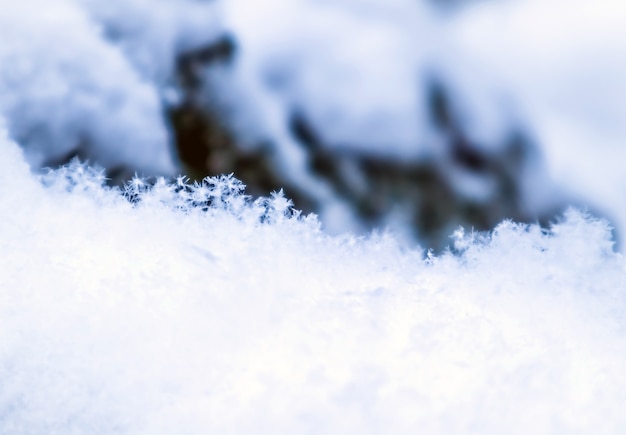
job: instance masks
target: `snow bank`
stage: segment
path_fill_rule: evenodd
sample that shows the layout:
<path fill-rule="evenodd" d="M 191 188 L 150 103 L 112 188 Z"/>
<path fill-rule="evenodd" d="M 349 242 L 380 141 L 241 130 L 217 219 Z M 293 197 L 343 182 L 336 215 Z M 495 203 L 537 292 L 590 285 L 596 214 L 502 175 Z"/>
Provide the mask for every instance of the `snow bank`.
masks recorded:
<path fill-rule="evenodd" d="M 76 163 L 38 179 L 31 175 L 16 143 L 0 138 L 0 263 L 0 432 L 5 434 L 338 433 L 622 433 L 625 428 L 626 301 L 626 271 L 623 256 L 614 253 L 607 224 L 572 211 L 549 231 L 504 222 L 491 235 L 454 234 L 454 254 L 434 257 L 406 248 L 385 234 L 361 238 L 325 235 L 315 217 L 298 215 L 280 194 L 253 202 L 241 194 L 241 186 L 229 176 L 188 187 L 181 178 L 171 184 L 159 180 L 151 190 L 138 179 L 122 191 L 101 187 L 104 173 Z"/>
<path fill-rule="evenodd" d="M 86 0 L 26 0 L 18 3 L 6 0 L 0 0 L 0 65 L 0 113 L 6 120 L 10 133 L 24 147 L 28 161 L 34 167 L 59 164 L 75 154 L 91 160 L 112 170 L 150 174 L 175 174 L 177 162 L 164 116 L 163 99 L 172 95 L 175 58 L 181 51 L 196 48 L 211 41 L 220 30 L 215 21 L 215 6 L 207 3 L 171 1 L 98 2 Z"/>
<path fill-rule="evenodd" d="M 53 166 L 76 154 L 101 164 L 120 179 L 136 171 L 147 174 L 175 174 L 177 162 L 163 111 L 180 98 L 175 82 L 175 60 L 181 53 L 206 47 L 228 31 L 237 46 L 233 63 L 207 69 L 205 80 L 214 93 L 192 97 L 214 99 L 238 131 L 240 145 L 271 144 L 272 163 L 284 179 L 314 199 L 325 222 L 339 229 L 359 226 L 329 182 L 310 173 L 311 159 L 289 129 L 294 114 L 301 114 L 311 123 L 321 142 L 333 149 L 410 161 L 426 157 L 461 197 L 488 198 L 493 194 L 493 179 L 460 172 L 444 149 L 446 138 L 432 126 L 428 89 L 435 81 L 445 88 L 464 134 L 483 152 L 496 154 L 512 131 L 530 132 L 542 151 L 520 171 L 520 194 L 527 215 L 540 218 L 561 206 L 564 198 L 575 198 L 612 219 L 619 228 L 626 228 L 626 199 L 622 166 L 626 133 L 622 120 L 626 98 L 622 78 L 626 72 L 624 21 L 626 10 L 617 0 L 601 0 L 591 3 L 581 0 L 470 2 L 465 6 L 441 11 L 430 3 L 407 0 L 338 0 L 333 3 L 307 0 L 233 0 L 213 2 L 190 0 L 119 1 L 75 0 L 0 0 L 0 111 L 12 136 L 23 148 L 31 167 Z M 540 154 L 548 157 L 545 171 Z"/>
<path fill-rule="evenodd" d="M 224 5 L 224 27 L 235 35 L 241 45 L 234 85 L 243 93 L 252 96 L 251 107 L 240 107 L 239 111 L 247 111 L 248 130 L 254 126 L 254 118 L 262 132 L 280 137 L 278 123 L 288 123 L 291 111 L 301 112 L 312 122 L 324 143 L 336 147 L 365 150 L 376 155 L 415 156 L 423 153 L 421 141 L 430 130 L 426 106 L 427 98 L 423 82 L 430 78 L 425 66 L 433 56 L 432 42 L 436 37 L 437 19 L 428 6 L 420 2 L 398 1 L 387 2 L 342 0 L 335 2 L 326 2 L 271 0 L 260 4 L 252 0 L 234 0 Z M 277 106 L 268 116 L 266 107 Z"/>
<path fill-rule="evenodd" d="M 107 42 L 119 47 L 134 67 L 141 75 L 155 84 L 159 92 L 173 91 L 170 87 L 174 86 L 174 76 L 177 56 L 182 52 L 199 49 L 209 44 L 220 36 L 221 26 L 218 9 L 214 2 L 191 0 L 112 0 L 105 2 L 94 0 L 75 0 L 95 22 L 100 25 Z"/>
<path fill-rule="evenodd" d="M 110 169 L 126 165 L 150 174 L 175 172 L 161 104 L 169 90 L 175 54 L 214 38 L 221 21 L 212 2 L 56 0 L 0 1 L 0 65 L 0 105 L 7 131 L 0 139 L 0 434 L 340 433 L 624 433 L 626 341 L 626 263 L 614 248 L 607 223 L 571 210 L 548 231 L 505 221 L 489 235 L 454 233 L 452 252 L 437 257 L 409 248 L 386 233 L 362 237 L 327 235 L 314 216 L 301 216 L 281 194 L 252 201 L 232 176 L 192 185 L 158 178 L 153 188 L 137 178 L 123 190 L 104 187 L 105 172 L 76 163 L 38 178 L 29 170 L 82 152 Z M 545 146 L 553 176 L 568 188 L 597 199 L 624 224 L 623 140 L 621 82 L 624 70 L 620 8 L 615 1 L 601 0 L 591 12 L 583 2 L 491 2 L 463 10 L 449 23 L 421 4 L 407 1 L 265 2 L 264 9 L 248 0 L 234 0 L 223 6 L 224 28 L 232 30 L 242 45 L 231 88 L 240 104 L 246 132 L 277 139 L 286 171 L 323 197 L 333 196 L 300 171 L 306 163 L 288 128 L 289 109 L 305 110 L 329 142 L 406 158 L 427 128 L 420 83 L 433 71 L 445 74 L 467 108 L 475 137 L 496 138 L 515 117 L 485 96 L 499 93 L 488 85 L 493 74 L 510 83 L 522 115 Z M 568 25 L 553 25 L 561 9 L 572 12 Z M 496 26 L 503 16 L 511 17 L 507 26 Z M 467 67 L 456 73 L 455 58 Z"/>
<path fill-rule="evenodd" d="M 625 6 L 618 0 L 587 1 L 583 0 L 520 0 L 475 2 L 440 10 L 432 5 L 436 2 L 339 0 L 334 2 L 269 0 L 260 5 L 253 0 L 231 0 L 224 9 L 224 24 L 240 41 L 235 100 L 247 102 L 239 109 L 248 133 L 256 129 L 276 139 L 280 147 L 289 150 L 293 147 L 283 132 L 292 112 L 303 113 L 326 146 L 407 160 L 430 157 L 447 177 L 457 169 L 441 153 L 442 143 L 430 120 L 428 87 L 438 82 L 449 95 L 453 113 L 472 145 L 489 154 L 506 145 L 511 134 L 522 131 L 541 150 L 532 166 L 521 175 L 522 193 L 527 209 L 538 215 L 565 200 L 588 206 L 611 218 L 619 228 L 626 228 L 625 181 L 623 167 L 626 134 L 622 114 L 626 112 L 623 78 L 626 72 Z M 452 183 L 461 193 L 471 182 L 467 176 L 458 181 L 451 175 Z"/>
<path fill-rule="evenodd" d="M 126 165 L 150 173 L 172 173 L 174 169 L 166 128 L 163 124 L 159 98 L 153 87 L 142 79 L 115 47 L 103 40 L 96 27 L 71 0 L 56 0 L 52 2 L 33 0 L 16 3 L 3 0 L 0 4 L 2 11 L 0 15 L 0 62 L 3 66 L 0 77 L 0 112 L 5 118 L 11 133 L 25 149 L 28 160 L 34 167 L 53 164 L 73 153 L 80 153 L 110 168 Z"/>
<path fill-rule="evenodd" d="M 626 228 L 626 179 L 621 165 L 626 159 L 626 129 L 623 119 L 626 108 L 626 87 L 622 84 L 626 71 L 626 30 L 623 25 L 626 19 L 626 5 L 618 0 L 602 0 L 593 2 L 556 0 L 549 1 L 523 0 L 524 1 L 479 2 L 447 23 L 447 33 L 455 42 L 456 53 L 480 66 L 482 74 L 467 75 L 464 89 L 471 88 L 473 81 L 483 81 L 487 78 L 494 82 L 510 96 L 510 103 L 515 105 L 517 114 L 541 146 L 551 177 L 564 189 L 611 217 L 619 227 Z M 486 99 L 474 98 L 469 112 L 487 112 Z"/>

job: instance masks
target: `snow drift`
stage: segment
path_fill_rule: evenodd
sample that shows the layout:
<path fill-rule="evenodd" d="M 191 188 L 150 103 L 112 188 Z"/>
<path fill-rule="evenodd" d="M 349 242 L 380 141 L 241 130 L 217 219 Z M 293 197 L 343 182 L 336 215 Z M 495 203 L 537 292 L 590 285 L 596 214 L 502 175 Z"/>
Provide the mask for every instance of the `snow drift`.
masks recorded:
<path fill-rule="evenodd" d="M 245 133 L 275 140 L 285 172 L 332 204 L 333 193 L 304 173 L 305 157 L 289 135 L 287 109 L 298 106 L 318 123 L 331 144 L 357 145 L 403 159 L 426 129 L 419 84 L 414 75 L 428 59 L 448 77 L 474 118 L 468 121 L 477 137 L 495 138 L 514 119 L 491 99 L 490 77 L 474 73 L 478 64 L 513 83 L 523 114 L 545 146 L 550 172 L 567 189 L 597 199 L 624 226 L 622 147 L 621 98 L 615 98 L 625 63 L 619 56 L 623 32 L 618 19 L 588 13 L 584 2 L 499 2 L 464 10 L 446 24 L 428 7 L 405 1 L 267 2 L 263 20 L 256 2 L 233 0 L 220 9 L 213 2 L 169 1 L 26 0 L 19 3 L 0 0 L 0 117 L 6 125 L 0 143 L 0 434 L 412 433 L 623 433 L 626 429 L 626 338 L 626 265 L 606 222 L 572 209 L 547 229 L 505 221 L 489 234 L 456 230 L 448 252 L 434 256 L 386 233 L 329 236 L 316 216 L 299 214 L 280 192 L 254 201 L 234 177 L 224 176 L 190 184 L 183 178 L 132 179 L 124 188 L 106 187 L 107 172 L 78 162 L 42 174 L 36 169 L 81 153 L 113 171 L 122 166 L 151 174 L 177 173 L 163 108 L 178 96 L 172 78 L 176 55 L 214 40 L 224 27 L 238 37 L 243 51 L 231 78 L 215 73 L 217 82 L 229 84 Z M 449 29 L 447 52 L 413 46 L 414 38 L 438 40 Z M 560 7 L 572 11 L 572 22 L 555 35 L 548 32 Z M 533 29 L 539 25 L 543 60 L 568 58 L 566 63 L 537 62 Z M 614 0 L 601 0 L 602 10 L 623 13 Z M 369 51 L 351 51 L 359 37 L 367 37 Z M 550 194 L 542 178 L 528 189 Z M 511 12 L 511 26 L 489 25 Z M 454 74 L 457 59 L 467 60 L 461 74 Z M 329 24 L 321 35 L 312 22 Z M 385 92 L 373 85 L 382 81 L 391 85 Z M 330 80 L 337 93 L 323 93 Z M 391 137 L 390 148 L 377 147 Z"/>
<path fill-rule="evenodd" d="M 572 210 L 549 230 L 505 222 L 490 234 L 454 233 L 452 252 L 436 257 L 408 248 L 384 233 L 363 238 L 325 235 L 314 216 L 300 216 L 280 194 L 252 202 L 232 176 L 189 185 L 182 180 L 157 180 L 152 188 L 136 178 L 123 191 L 102 186 L 104 173 L 76 162 L 42 177 L 32 176 L 18 146 L 4 136 L 0 140 L 0 262 L 0 432 L 5 434 L 334 433 L 621 433 L 625 429 L 626 299 L 626 271 L 623 257 L 613 251 L 608 225 Z"/>
<path fill-rule="evenodd" d="M 78 154 L 107 168 L 109 176 L 120 182 L 136 171 L 147 175 L 180 173 L 168 111 L 186 98 L 176 70 L 181 57 L 205 49 L 226 35 L 236 48 L 229 65 L 192 65 L 205 87 L 191 98 L 220 108 L 241 148 L 258 146 L 266 154 L 279 181 L 274 184 L 305 195 L 328 227 L 355 230 L 372 225 L 410 226 L 421 217 L 395 218 L 430 194 L 420 191 L 417 199 L 410 194 L 416 183 L 390 186 L 406 200 L 364 206 L 363 192 L 379 186 L 388 199 L 387 187 L 343 153 L 397 161 L 422 162 L 433 170 L 460 205 L 442 195 L 440 202 L 462 208 L 489 210 L 487 219 L 461 219 L 462 212 L 434 212 L 439 221 L 449 219 L 436 234 L 438 240 L 460 221 L 488 229 L 503 217 L 544 222 L 567 203 L 586 205 L 611 219 L 618 229 L 626 226 L 622 165 L 625 133 L 622 120 L 626 98 L 621 83 L 626 70 L 624 22 L 626 10 L 618 0 L 601 0 L 591 3 L 580 0 L 473 2 L 342 0 L 332 2 L 268 0 L 261 3 L 248 0 L 201 1 L 191 0 L 120 1 L 72 0 L 0 0 L 0 111 L 12 136 L 23 148 L 31 167 L 55 166 Z M 489 168 L 481 173 L 455 164 L 455 152 L 445 145 L 458 132 L 442 131 L 433 126 L 430 89 L 434 83 L 445 91 L 454 123 Z M 295 115 L 304 116 L 340 173 L 340 181 L 313 172 L 314 159 L 289 129 Z M 531 156 L 516 167 L 516 151 L 508 137 L 521 131 L 532 145 L 525 149 Z M 514 206 L 501 210 L 502 196 L 513 197 Z M 359 206 L 377 218 L 359 215 Z M 462 6 L 438 9 L 443 2 Z"/>
<path fill-rule="evenodd" d="M 30 164 L 35 168 L 62 163 L 74 154 L 97 162 L 111 171 L 122 171 L 125 177 L 136 171 L 149 175 L 178 173 L 178 166 L 164 114 L 164 101 L 174 97 L 174 64 L 179 53 L 210 42 L 221 29 L 215 21 L 215 5 L 192 1 L 122 2 L 116 1 L 98 2 L 87 0 L 27 0 L 19 3 L 0 0 L 0 64 L 0 111 L 12 136 L 19 141 Z"/>
<path fill-rule="evenodd" d="M 620 231 L 626 224 L 623 166 L 626 135 L 622 114 L 626 112 L 623 78 L 626 71 L 626 36 L 623 25 L 626 9 L 619 0 L 575 1 L 558 0 L 480 1 L 344 0 L 325 2 L 306 0 L 267 0 L 261 4 L 253 0 L 233 0 L 225 3 L 224 24 L 239 40 L 241 47 L 234 72 L 218 82 L 222 89 L 235 89 L 225 93 L 247 136 L 255 132 L 278 139 L 280 153 L 288 153 L 293 146 L 284 136 L 293 110 L 307 118 L 322 145 L 335 151 L 334 160 L 341 160 L 341 152 L 355 152 L 404 161 L 426 161 L 441 169 L 441 176 L 459 196 L 473 200 L 493 196 L 494 175 L 458 168 L 446 153 L 449 131 L 443 133 L 433 126 L 428 89 L 435 83 L 445 91 L 455 123 L 475 151 L 493 160 L 511 144 L 507 137 L 520 132 L 539 148 L 534 157 L 515 174 L 522 206 L 528 222 L 550 215 L 564 203 L 584 204 L 611 219 Z M 347 185 L 354 171 L 348 164 Z M 437 4 L 457 5 L 449 8 L 436 8 Z M 322 213 L 322 221 L 333 221 Z"/>

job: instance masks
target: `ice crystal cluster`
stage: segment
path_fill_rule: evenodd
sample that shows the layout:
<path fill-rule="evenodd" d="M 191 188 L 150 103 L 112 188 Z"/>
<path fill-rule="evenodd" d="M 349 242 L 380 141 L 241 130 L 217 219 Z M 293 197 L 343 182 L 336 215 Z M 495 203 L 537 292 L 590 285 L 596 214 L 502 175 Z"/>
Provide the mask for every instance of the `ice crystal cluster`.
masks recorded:
<path fill-rule="evenodd" d="M 436 257 L 405 246 L 386 233 L 363 238 L 325 235 L 315 217 L 299 215 L 281 194 L 254 201 L 246 197 L 239 182 L 228 176 L 188 185 L 184 179 L 133 180 L 123 189 L 103 186 L 103 172 L 76 162 L 40 177 L 32 175 L 17 145 L 5 137 L 0 140 L 0 217 L 0 432 L 4 434 L 411 433 L 621 433 L 625 429 L 626 379 L 623 368 L 626 363 L 626 263 L 615 251 L 607 224 L 572 210 L 548 231 L 504 221 L 491 235 L 456 231 L 450 252 Z"/>
<path fill-rule="evenodd" d="M 216 76 L 241 105 L 232 109 L 246 133 L 273 138 L 280 158 L 298 177 L 302 156 L 289 141 L 285 119 L 288 108 L 302 108 L 334 142 L 365 137 L 364 146 L 406 157 L 406 139 L 420 134 L 418 95 L 406 96 L 413 70 L 396 69 L 394 59 L 405 57 L 421 72 L 422 59 L 436 59 L 476 118 L 477 137 L 497 134 L 502 106 L 479 105 L 475 92 L 492 95 L 491 81 L 473 73 L 479 65 L 511 82 L 545 151 L 551 174 L 567 188 L 599 201 L 623 228 L 626 218 L 623 170 L 623 59 L 623 8 L 615 0 L 583 1 L 480 2 L 445 21 L 451 32 L 441 32 L 440 15 L 424 12 L 416 23 L 406 11 L 431 11 L 419 2 L 343 0 L 335 2 L 267 0 L 263 9 L 256 1 L 119 0 L 0 0 L 0 297 L 0 434 L 253 434 L 624 433 L 626 429 L 626 264 L 607 222 L 571 208 L 547 229 L 505 221 L 489 234 L 460 228 L 450 237 L 450 250 L 436 255 L 383 231 L 364 236 L 329 235 L 315 216 L 300 214 L 280 191 L 257 200 L 247 196 L 243 185 L 231 175 L 191 182 L 178 174 L 164 109 L 178 98 L 173 71 L 177 54 L 204 46 L 227 30 L 244 42 L 231 76 Z M 414 40 L 444 42 L 451 57 L 412 52 Z M 121 166 L 156 176 L 132 178 L 119 188 L 105 182 Z M 89 158 L 107 169 L 77 161 L 42 173 L 38 168 L 64 161 L 70 153 Z M 337 80 L 333 94 L 325 92 L 313 70 Z M 562 7 L 570 12 L 566 23 L 555 22 Z M 466 68 L 446 67 L 457 54 Z M 365 41 L 361 51 L 351 51 L 352 39 Z M 386 136 L 396 140 L 389 148 L 378 148 Z M 309 22 L 322 23 L 327 32 L 317 33 Z M 328 191 L 312 182 L 322 198 Z"/>
<path fill-rule="evenodd" d="M 427 108 L 429 83 L 440 82 L 454 101 L 450 110 L 463 132 L 484 156 L 497 156 L 511 131 L 522 130 L 540 149 L 540 157 L 518 174 L 522 208 L 537 217 L 572 198 L 610 218 L 617 227 L 626 227 L 626 205 L 623 186 L 625 88 L 621 82 L 626 70 L 624 22 L 626 9 L 619 0 L 552 0 L 531 0 L 495 2 L 423 0 L 338 0 L 334 2 L 269 0 L 155 0 L 111 1 L 83 0 L 0 0 L 0 112 L 12 137 L 23 149 L 32 167 L 55 166 L 74 155 L 100 163 L 118 180 L 137 172 L 149 175 L 175 175 L 181 171 L 165 113 L 182 99 L 175 66 L 182 55 L 204 49 L 227 34 L 235 43 L 235 59 L 228 65 L 193 72 L 213 88 L 209 95 L 193 95 L 193 99 L 225 108 L 239 141 L 270 145 L 272 160 L 283 178 L 321 204 L 320 210 L 328 226 L 356 229 L 327 185 L 308 174 L 306 153 L 289 132 L 289 121 L 296 113 L 307 117 L 322 143 L 334 150 L 361 152 L 402 161 L 423 158 L 440 168 L 460 194 L 478 200 L 491 194 L 493 179 L 457 171 L 442 152 L 440 132 L 433 131 Z M 341 182 L 362 189 L 351 162 Z"/>

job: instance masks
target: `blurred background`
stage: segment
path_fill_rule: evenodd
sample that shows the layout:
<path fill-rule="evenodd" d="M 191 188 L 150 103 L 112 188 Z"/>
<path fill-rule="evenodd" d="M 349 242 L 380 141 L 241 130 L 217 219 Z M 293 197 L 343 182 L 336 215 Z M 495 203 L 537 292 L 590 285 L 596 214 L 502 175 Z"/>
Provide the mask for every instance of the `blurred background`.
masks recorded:
<path fill-rule="evenodd" d="M 112 183 L 121 183 L 135 173 L 148 176 L 184 173 L 194 180 L 213 175 L 232 173 L 247 185 L 247 194 L 258 196 L 282 189 L 298 209 L 318 214 L 326 230 L 332 233 L 387 228 L 427 248 L 440 250 L 449 244 L 449 236 L 460 224 L 468 229 L 489 230 L 504 219 L 548 225 L 570 204 L 610 220 L 619 233 L 626 220 L 626 174 L 622 168 L 626 154 L 626 6 L 615 0 L 186 0 L 132 1 L 58 0 L 84 18 L 73 18 L 61 12 L 42 18 L 38 28 L 68 27 L 67 44 L 81 44 L 75 34 L 81 22 L 113 54 L 93 55 L 99 49 L 78 50 L 74 58 L 47 46 L 34 53 L 5 43 L 18 57 L 59 56 L 63 59 L 36 66 L 37 71 L 60 67 L 69 90 L 52 97 L 29 93 L 10 93 L 2 109 L 10 132 L 24 148 L 33 167 L 57 166 L 76 156 L 106 167 Z M 38 116 L 42 101 L 60 101 L 63 117 L 54 106 Z M 75 92 L 106 103 L 76 103 Z M 4 74 L 5 97 L 10 87 Z"/>

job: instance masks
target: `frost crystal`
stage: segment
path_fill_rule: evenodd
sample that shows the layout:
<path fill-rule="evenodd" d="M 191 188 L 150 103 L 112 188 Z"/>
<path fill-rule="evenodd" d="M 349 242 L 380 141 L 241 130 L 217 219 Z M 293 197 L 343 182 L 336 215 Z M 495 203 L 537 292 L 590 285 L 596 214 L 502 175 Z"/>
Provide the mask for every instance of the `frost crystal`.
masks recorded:
<path fill-rule="evenodd" d="M 422 429 L 432 433 L 467 432 L 480 428 L 481 433 L 620 433 L 624 426 L 626 332 L 626 267 L 622 256 L 611 251 L 611 233 L 607 224 L 572 210 L 547 233 L 537 227 L 504 223 L 490 235 L 467 235 L 460 229 L 455 236 L 457 251 L 437 256 L 400 246 L 389 234 L 364 238 L 324 235 L 313 217 L 301 218 L 281 192 L 253 201 L 243 194 L 243 187 L 232 175 L 198 181 L 135 178 L 122 189 L 103 189 L 101 171 L 77 162 L 43 175 L 44 186 L 34 183 L 13 143 L 0 141 L 5 160 L 0 160 L 1 187 L 18 183 L 24 190 L 3 190 L 0 262 L 0 323 L 0 433 L 204 434 L 209 433 L 380 433 L 413 433 Z"/>

